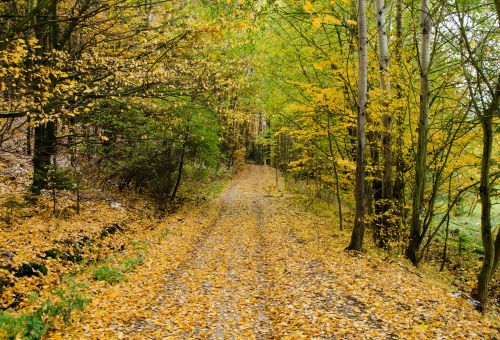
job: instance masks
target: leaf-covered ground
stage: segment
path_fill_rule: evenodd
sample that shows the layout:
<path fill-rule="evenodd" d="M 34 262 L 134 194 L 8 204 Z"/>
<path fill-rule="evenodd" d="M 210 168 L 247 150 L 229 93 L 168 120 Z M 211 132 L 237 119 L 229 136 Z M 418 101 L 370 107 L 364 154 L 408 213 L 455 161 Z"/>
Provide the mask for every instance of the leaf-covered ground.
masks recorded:
<path fill-rule="evenodd" d="M 248 166 L 227 186 L 219 199 L 197 208 L 189 208 L 164 220 L 157 230 L 163 230 L 162 235 L 148 250 L 143 262 L 127 275 L 127 280 L 112 285 L 94 281 L 89 287 L 91 302 L 81 317 L 77 318 L 69 325 L 62 325 L 49 335 L 54 338 L 274 338 L 348 337 L 413 338 L 499 338 L 499 321 L 491 316 L 481 317 L 465 299 L 454 296 L 448 287 L 417 272 L 403 260 L 384 258 L 382 254 L 353 254 L 344 252 L 347 234 L 339 233 L 336 223 L 310 212 L 274 188 L 274 172 L 268 167 Z"/>

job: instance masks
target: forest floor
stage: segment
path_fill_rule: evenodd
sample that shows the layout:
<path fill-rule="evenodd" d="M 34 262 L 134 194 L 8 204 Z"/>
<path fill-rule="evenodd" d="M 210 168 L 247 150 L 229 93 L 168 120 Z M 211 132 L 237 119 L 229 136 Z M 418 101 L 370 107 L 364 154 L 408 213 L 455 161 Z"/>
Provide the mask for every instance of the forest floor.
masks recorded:
<path fill-rule="evenodd" d="M 500 322 L 494 315 L 481 316 L 467 300 L 453 293 L 452 288 L 420 273 L 404 260 L 375 253 L 356 254 L 344 251 L 348 235 L 338 231 L 336 222 L 309 211 L 304 205 L 297 204 L 291 194 L 276 190 L 274 172 L 270 167 L 248 165 L 226 186 L 219 198 L 197 206 L 184 209 L 160 222 L 161 235 L 152 236 L 141 263 L 126 274 L 126 279 L 113 284 L 97 281 L 92 282 L 85 288 L 91 303 L 69 324 L 60 323 L 48 336 L 54 338 L 313 338 L 331 337 L 364 338 L 498 338 Z"/>

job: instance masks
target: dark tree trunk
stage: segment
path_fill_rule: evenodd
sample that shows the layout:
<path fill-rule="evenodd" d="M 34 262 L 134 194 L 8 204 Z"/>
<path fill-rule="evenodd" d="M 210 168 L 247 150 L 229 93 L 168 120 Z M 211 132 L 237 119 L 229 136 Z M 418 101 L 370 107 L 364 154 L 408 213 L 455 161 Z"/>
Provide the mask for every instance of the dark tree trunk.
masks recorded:
<path fill-rule="evenodd" d="M 174 188 L 170 197 L 170 202 L 173 202 L 176 196 L 179 187 L 181 182 L 185 155 L 187 147 L 189 135 L 189 125 L 186 129 L 180 157 L 178 165 L 176 182 Z"/>
<path fill-rule="evenodd" d="M 440 271 L 443 271 L 446 263 L 447 257 L 447 252 L 449 233 L 450 216 L 451 206 L 451 188 L 452 176 L 450 176 L 448 186 L 448 199 L 447 197 L 448 205 L 448 212 L 446 218 L 446 223 L 445 236 L 443 254 L 442 261 L 440 269 Z"/>
<path fill-rule="evenodd" d="M 32 133 L 31 120 L 28 116 L 27 121 L 26 140 L 26 154 L 29 156 L 33 155 L 32 154 Z"/>
<path fill-rule="evenodd" d="M 176 196 L 182 177 L 183 168 L 184 162 L 185 146 L 184 145 L 182 151 L 181 156 L 179 162 L 177 176 L 175 185 L 170 198 L 170 201 L 173 202 Z"/>
<path fill-rule="evenodd" d="M 354 227 L 352 232 L 350 244 L 346 249 L 359 251 L 362 249 L 365 230 L 366 208 L 365 179 L 365 144 L 366 134 L 365 130 L 366 122 L 367 84 L 367 36 L 366 13 L 366 0 L 359 0 L 358 11 L 358 34 L 359 48 L 358 55 L 359 59 L 358 78 L 358 97 L 357 130 L 356 134 L 357 138 L 356 149 L 356 180 L 355 201 L 356 205 L 355 214 Z"/>
<path fill-rule="evenodd" d="M 36 126 L 34 130 L 35 134 L 35 139 L 33 161 L 33 178 L 31 190 L 33 194 L 39 194 L 41 190 L 47 188 L 47 184 L 48 170 L 51 163 L 51 157 L 55 154 L 56 140 L 56 126 L 55 122 L 47 122 L 47 123 Z"/>
<path fill-rule="evenodd" d="M 493 241 L 491 217 L 491 199 L 490 170 L 492 158 L 493 140 L 493 116 L 498 114 L 498 108 L 500 93 L 500 84 L 497 83 L 495 97 L 492 101 L 489 108 L 481 117 L 481 124 L 483 132 L 483 149 L 481 167 L 480 188 L 479 188 L 481 203 L 481 233 L 484 250 L 484 258 L 481 270 L 478 277 L 478 296 L 483 312 L 486 308 L 489 288 L 488 288 L 491 277 L 493 276 L 498 265 L 500 250 L 500 232 L 497 234 L 496 241 Z"/>
<path fill-rule="evenodd" d="M 47 188 L 47 181 L 48 169 L 50 165 L 52 156 L 56 153 L 56 124 L 53 120 L 36 126 L 35 125 L 34 132 L 33 165 L 33 178 L 31 190 L 33 194 L 39 194 L 41 190 Z M 48 52 L 54 49 L 58 48 L 58 33 L 57 10 L 58 0 L 50 0 L 45 7 L 41 8 L 41 12 L 36 18 L 36 22 L 43 22 L 47 20 L 47 16 L 52 19 L 48 27 L 42 26 L 38 27 L 35 33 L 43 49 L 36 53 L 43 51 Z"/>
<path fill-rule="evenodd" d="M 418 265 L 420 259 L 418 254 L 423 238 L 423 212 L 426 177 L 427 142 L 428 136 L 429 93 L 430 86 L 429 79 L 430 55 L 430 43 L 432 26 L 429 5 L 429 0 L 421 0 L 420 5 L 420 26 L 421 32 L 420 65 L 420 104 L 417 151 L 415 161 L 415 186 L 413 194 L 412 217 L 409 243 L 406 250 L 406 256 L 414 265 Z"/>

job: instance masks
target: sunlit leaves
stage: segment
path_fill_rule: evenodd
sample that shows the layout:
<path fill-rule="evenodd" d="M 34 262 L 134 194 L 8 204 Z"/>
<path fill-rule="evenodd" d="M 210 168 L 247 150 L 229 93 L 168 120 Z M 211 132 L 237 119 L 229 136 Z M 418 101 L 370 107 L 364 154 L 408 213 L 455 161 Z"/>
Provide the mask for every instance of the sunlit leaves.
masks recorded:
<path fill-rule="evenodd" d="M 312 1 L 306 1 L 303 6 L 303 8 L 306 12 L 311 13 L 315 12 L 314 11 L 314 7 L 312 3 L 310 2 Z"/>

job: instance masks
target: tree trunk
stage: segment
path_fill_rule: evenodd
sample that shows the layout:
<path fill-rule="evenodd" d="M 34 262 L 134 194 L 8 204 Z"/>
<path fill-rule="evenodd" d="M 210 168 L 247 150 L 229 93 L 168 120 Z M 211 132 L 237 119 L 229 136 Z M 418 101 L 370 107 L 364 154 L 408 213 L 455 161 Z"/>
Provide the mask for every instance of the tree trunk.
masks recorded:
<path fill-rule="evenodd" d="M 441 266 L 440 267 L 440 271 L 442 272 L 446 263 L 447 257 L 447 252 L 449 233 L 450 216 L 451 206 L 451 201 L 450 203 L 451 197 L 451 190 L 452 176 L 450 176 L 448 186 L 448 195 L 447 199 L 448 211 L 446 218 L 446 223 L 445 236 L 443 253 Z"/>
<path fill-rule="evenodd" d="M 383 173 L 381 187 L 381 202 L 377 202 L 380 217 L 376 227 L 379 231 L 378 247 L 388 248 L 390 238 L 393 227 L 393 223 L 391 223 L 390 212 L 392 209 L 393 186 L 392 181 L 392 150 L 391 127 L 391 115 L 386 112 L 382 115 L 382 149 Z M 376 0 L 375 4 L 377 16 L 378 42 L 378 56 L 380 72 L 379 77 L 380 89 L 383 94 L 386 106 L 389 104 L 391 87 L 389 80 L 389 60 L 386 13 L 386 5 L 384 0 Z"/>
<path fill-rule="evenodd" d="M 406 214 L 404 213 L 405 201 L 405 180 L 404 176 L 406 169 L 405 170 L 404 149 L 404 131 L 405 109 L 399 108 L 396 115 L 397 136 L 395 161 L 396 165 L 393 188 L 392 193 L 393 197 L 394 211 L 393 215 L 397 220 L 393 237 L 401 242 L 401 233 L 399 228 L 404 224 Z M 397 99 L 401 99 L 403 95 L 402 87 L 400 83 L 404 77 L 401 71 L 402 65 L 402 50 L 403 46 L 402 41 L 402 0 L 396 0 L 396 4 L 395 23 L 396 27 L 395 48 L 395 59 L 399 70 L 398 73 L 398 80 L 395 85 Z M 404 254 L 404 247 L 402 246 L 402 251 Z"/>
<path fill-rule="evenodd" d="M 332 162 L 335 181 L 335 193 L 338 206 L 339 229 L 342 231 L 343 229 L 342 203 L 341 201 L 340 194 L 339 179 L 337 165 L 337 160 L 335 159 L 335 155 L 333 149 L 332 142 L 332 138 L 330 130 L 330 117 L 328 114 L 328 138 L 330 155 L 332 158 Z"/>
<path fill-rule="evenodd" d="M 47 188 L 47 183 L 48 167 L 56 150 L 56 123 L 52 121 L 38 125 L 34 129 L 34 136 L 35 140 L 33 152 L 33 178 L 31 190 L 33 194 L 39 194 L 41 190 Z M 58 35 L 57 8 L 58 0 L 50 0 L 45 8 L 44 6 L 36 17 L 36 22 L 46 22 L 47 16 L 51 18 L 49 22 L 49 27 L 41 26 L 37 28 L 36 35 L 42 47 L 42 51 L 48 52 L 58 47 Z"/>
<path fill-rule="evenodd" d="M 365 143 L 366 135 L 365 131 L 366 119 L 367 77 L 367 38 L 366 15 L 366 0 L 359 0 L 358 9 L 358 57 L 359 61 L 358 70 L 358 106 L 357 119 L 356 148 L 356 166 L 355 215 L 354 226 L 350 243 L 347 249 L 360 251 L 362 248 L 365 229 L 366 200 L 365 189 Z"/>
<path fill-rule="evenodd" d="M 31 120 L 28 116 L 27 121 L 26 140 L 26 155 L 31 156 L 32 154 L 32 145 L 31 147 L 32 141 L 32 133 Z"/>
<path fill-rule="evenodd" d="M 415 169 L 415 187 L 413 193 L 412 215 L 410 237 L 406 252 L 406 256 L 414 265 L 418 265 L 419 261 L 418 253 L 423 238 L 422 231 L 422 221 L 426 176 L 426 166 L 428 127 L 429 99 L 429 77 L 430 57 L 431 19 L 429 9 L 429 0 L 421 0 L 420 5 L 420 28 L 421 32 L 420 63 L 420 103 L 418 133 L 417 151 L 415 161 L 416 166 Z"/>
<path fill-rule="evenodd" d="M 500 83 L 497 82 L 496 91 L 487 111 L 482 114 L 480 118 L 483 132 L 483 148 L 481 165 L 480 188 L 479 188 L 481 203 L 481 233 L 484 250 L 484 258 L 481 270 L 478 276 L 478 288 L 477 290 L 479 302 L 481 303 L 481 308 L 484 312 L 487 304 L 488 292 L 488 285 L 497 268 L 500 255 L 500 232 L 498 232 L 495 243 L 493 240 L 491 217 L 491 206 L 490 170 L 492 158 L 493 140 L 493 117 L 498 115 L 499 111 L 500 97 Z"/>
<path fill-rule="evenodd" d="M 55 152 L 56 140 L 56 127 L 55 122 L 48 122 L 44 124 L 36 126 L 34 130 L 35 132 L 35 140 L 33 154 L 33 178 L 31 190 L 33 194 L 40 194 L 41 190 L 47 188 L 47 183 L 48 169 L 51 163 L 51 159 Z"/>
<path fill-rule="evenodd" d="M 177 193 L 181 181 L 183 169 L 184 161 L 185 154 L 188 142 L 189 136 L 189 124 L 186 129 L 180 157 L 178 167 L 178 171 L 175 185 L 170 198 L 170 202 L 173 202 Z"/>

